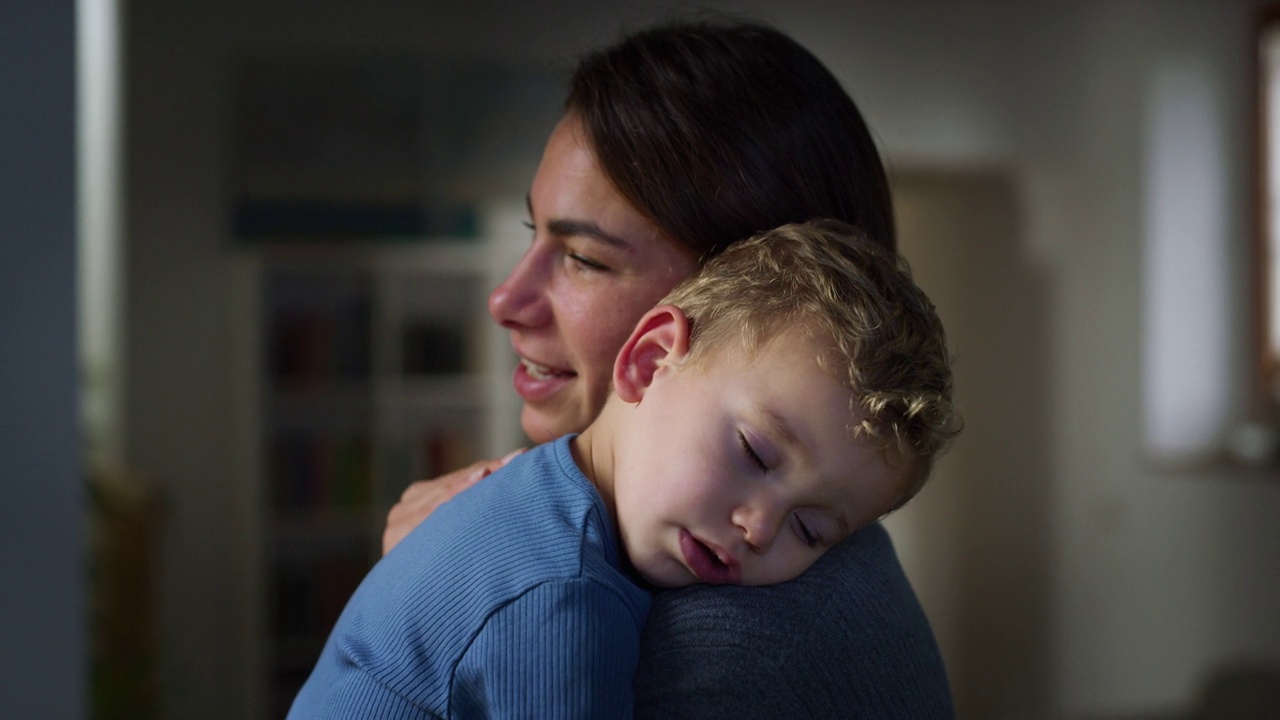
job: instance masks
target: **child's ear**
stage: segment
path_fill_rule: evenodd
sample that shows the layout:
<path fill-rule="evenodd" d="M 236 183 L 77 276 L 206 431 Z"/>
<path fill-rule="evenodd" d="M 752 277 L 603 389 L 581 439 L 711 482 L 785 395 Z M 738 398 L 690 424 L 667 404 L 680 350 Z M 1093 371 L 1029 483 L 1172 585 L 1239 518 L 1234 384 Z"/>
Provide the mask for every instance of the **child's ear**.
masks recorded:
<path fill-rule="evenodd" d="M 637 324 L 616 358 L 613 376 L 614 389 L 619 398 L 628 403 L 638 402 L 652 382 L 657 370 L 664 364 L 682 359 L 688 352 L 690 326 L 687 317 L 678 307 L 671 305 L 659 305 L 646 313 Z"/>

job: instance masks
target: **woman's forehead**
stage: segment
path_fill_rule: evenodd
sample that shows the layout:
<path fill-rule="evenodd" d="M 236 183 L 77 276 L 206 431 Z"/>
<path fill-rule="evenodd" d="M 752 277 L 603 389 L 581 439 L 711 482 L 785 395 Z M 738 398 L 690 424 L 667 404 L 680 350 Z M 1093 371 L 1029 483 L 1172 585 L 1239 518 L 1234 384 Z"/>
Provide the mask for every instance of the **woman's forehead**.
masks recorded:
<path fill-rule="evenodd" d="M 615 186 L 598 163 L 578 120 L 571 113 L 562 119 L 550 136 L 528 197 L 529 209 L 536 222 L 546 225 L 545 230 L 563 236 L 575 236 L 605 244 L 634 256 L 639 260 L 678 273 L 681 280 L 697 268 L 697 259 L 689 247 L 668 235 L 651 219 L 629 202 Z"/>

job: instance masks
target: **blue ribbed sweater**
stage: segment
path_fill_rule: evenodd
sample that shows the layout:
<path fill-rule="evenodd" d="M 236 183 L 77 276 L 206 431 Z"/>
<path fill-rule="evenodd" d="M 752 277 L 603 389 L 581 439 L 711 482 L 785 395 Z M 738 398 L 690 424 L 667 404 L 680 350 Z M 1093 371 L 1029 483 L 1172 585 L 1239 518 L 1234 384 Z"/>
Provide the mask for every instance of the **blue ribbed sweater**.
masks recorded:
<path fill-rule="evenodd" d="M 289 718 L 630 717 L 633 705 L 632 685 L 641 629 L 650 604 L 649 595 L 622 574 L 617 537 L 601 497 L 572 460 L 567 437 L 521 454 L 503 469 L 444 504 L 374 567 L 347 604 L 313 672 L 292 705 Z"/>

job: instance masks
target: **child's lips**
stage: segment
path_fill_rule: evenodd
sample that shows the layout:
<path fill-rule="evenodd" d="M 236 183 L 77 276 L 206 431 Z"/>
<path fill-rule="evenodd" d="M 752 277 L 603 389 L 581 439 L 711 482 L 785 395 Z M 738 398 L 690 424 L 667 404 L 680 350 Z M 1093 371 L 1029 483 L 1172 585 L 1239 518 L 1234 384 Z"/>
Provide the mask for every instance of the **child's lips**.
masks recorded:
<path fill-rule="evenodd" d="M 700 540 L 683 528 L 680 533 L 680 547 L 685 563 L 699 582 L 711 584 L 735 584 L 740 582 L 741 576 L 740 565 L 730 553 Z"/>

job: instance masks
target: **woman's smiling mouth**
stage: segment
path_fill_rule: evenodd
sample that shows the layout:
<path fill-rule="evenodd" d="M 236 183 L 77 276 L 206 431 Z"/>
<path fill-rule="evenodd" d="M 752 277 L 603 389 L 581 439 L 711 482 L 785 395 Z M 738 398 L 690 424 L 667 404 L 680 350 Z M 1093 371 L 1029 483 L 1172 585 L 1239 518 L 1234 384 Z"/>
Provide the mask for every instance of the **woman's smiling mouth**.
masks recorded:
<path fill-rule="evenodd" d="M 577 373 L 541 364 L 520 356 L 520 360 L 516 365 L 513 375 L 513 386 L 519 396 L 527 402 L 537 402 L 546 400 L 557 393 L 578 377 Z"/>
<path fill-rule="evenodd" d="M 542 381 L 573 376 L 575 374 L 569 371 L 561 371 L 535 362 L 525 358 L 520 358 L 520 363 L 531 378 L 535 380 Z"/>

